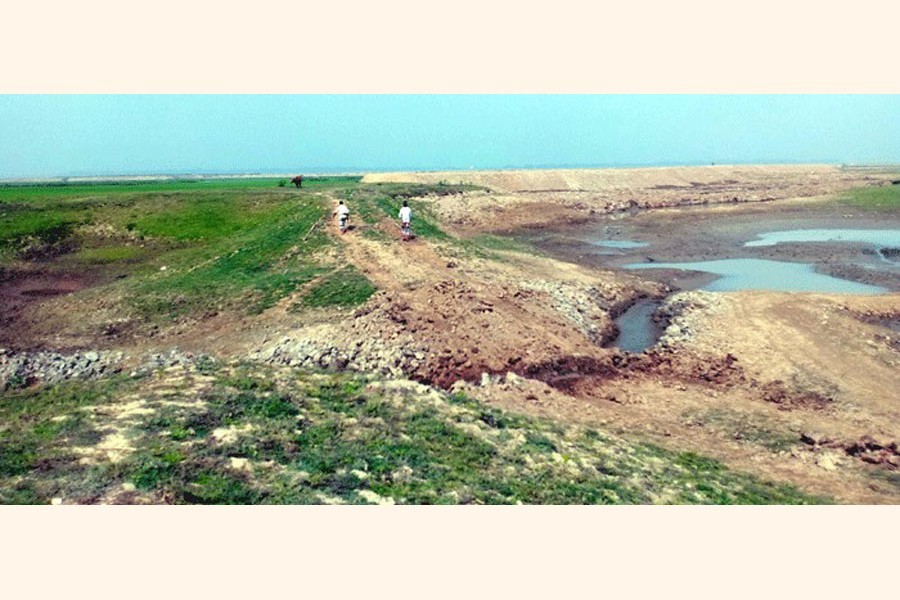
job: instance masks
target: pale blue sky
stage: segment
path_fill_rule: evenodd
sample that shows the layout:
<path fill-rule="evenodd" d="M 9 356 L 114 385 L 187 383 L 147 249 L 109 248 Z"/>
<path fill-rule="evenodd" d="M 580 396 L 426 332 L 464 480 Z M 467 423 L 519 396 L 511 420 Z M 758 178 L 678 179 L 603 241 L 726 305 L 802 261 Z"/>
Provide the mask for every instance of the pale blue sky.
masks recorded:
<path fill-rule="evenodd" d="M 690 96 L 650 95 L 646 96 L 370 95 L 326 96 L 92 95 L 12 96 L 0 96 L 0 178 L 112 174 L 275 172 L 321 172 L 333 170 L 451 169 L 572 166 L 623 166 L 767 162 L 900 163 L 900 96 Z"/>

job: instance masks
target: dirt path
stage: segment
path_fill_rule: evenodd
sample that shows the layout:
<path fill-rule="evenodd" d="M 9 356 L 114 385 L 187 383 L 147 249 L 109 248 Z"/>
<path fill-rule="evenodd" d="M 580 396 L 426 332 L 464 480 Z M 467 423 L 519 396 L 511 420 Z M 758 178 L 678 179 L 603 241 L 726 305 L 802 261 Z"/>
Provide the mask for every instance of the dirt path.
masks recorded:
<path fill-rule="evenodd" d="M 401 242 L 391 223 L 384 221 L 376 226 L 398 237 L 396 244 L 369 240 L 356 230 L 341 237 L 346 246 L 347 258 L 376 283 L 383 292 L 384 300 L 375 310 L 381 318 L 373 318 L 356 334 L 391 338 L 403 333 L 410 334 L 422 357 L 421 364 L 411 375 L 422 381 L 445 387 L 460 379 L 478 382 L 484 373 L 526 372 L 549 365 L 562 358 L 601 359 L 605 354 L 590 337 L 592 329 L 600 335 L 612 324 L 608 314 L 584 301 L 581 323 L 565 316 L 555 306 L 554 291 L 562 299 L 568 294 L 607 294 L 614 303 L 623 292 L 622 287 L 598 281 L 599 277 L 571 265 L 560 265 L 557 280 L 551 284 L 536 278 L 517 261 L 489 261 L 462 253 L 445 245 L 419 238 L 409 242 Z"/>

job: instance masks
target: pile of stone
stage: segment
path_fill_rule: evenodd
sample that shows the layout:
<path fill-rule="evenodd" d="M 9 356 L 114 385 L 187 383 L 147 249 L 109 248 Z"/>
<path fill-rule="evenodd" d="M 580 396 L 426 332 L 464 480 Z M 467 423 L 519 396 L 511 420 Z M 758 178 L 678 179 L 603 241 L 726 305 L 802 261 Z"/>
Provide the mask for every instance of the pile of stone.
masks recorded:
<path fill-rule="evenodd" d="M 211 364 L 216 361 L 207 355 L 184 352 L 176 348 L 163 353 L 153 353 L 148 356 L 139 367 L 129 372 L 133 376 L 147 375 L 159 369 L 163 369 L 177 366 L 192 367 L 205 362 Z"/>
<path fill-rule="evenodd" d="M 72 379 L 88 380 L 119 372 L 123 356 L 122 352 L 88 351 L 65 354 L 51 351 L 17 352 L 0 348 L 0 391 L 25 387 L 38 383 L 53 384 Z"/>
<path fill-rule="evenodd" d="M 662 322 L 669 323 L 659 341 L 659 345 L 666 347 L 674 346 L 688 341 L 695 335 L 697 322 L 701 315 L 717 314 L 724 309 L 726 301 L 721 294 L 702 291 L 691 291 L 677 294 L 669 298 L 658 308 L 655 316 Z"/>
<path fill-rule="evenodd" d="M 423 365 L 426 358 L 425 350 L 415 348 L 411 340 L 395 340 L 386 341 L 376 338 L 363 337 L 354 342 L 341 340 L 326 341 L 307 337 L 298 338 L 284 337 L 279 341 L 253 353 L 250 358 L 268 363 L 286 365 L 310 369 L 347 370 L 362 372 L 372 372 L 398 377 L 414 372 Z"/>
<path fill-rule="evenodd" d="M 600 283 L 593 286 L 541 280 L 523 281 L 522 289 L 547 293 L 551 298 L 553 308 L 570 321 L 592 341 L 601 346 L 606 345 L 614 337 L 613 322 L 609 314 L 609 308 L 622 294 L 622 290 L 614 286 Z"/>

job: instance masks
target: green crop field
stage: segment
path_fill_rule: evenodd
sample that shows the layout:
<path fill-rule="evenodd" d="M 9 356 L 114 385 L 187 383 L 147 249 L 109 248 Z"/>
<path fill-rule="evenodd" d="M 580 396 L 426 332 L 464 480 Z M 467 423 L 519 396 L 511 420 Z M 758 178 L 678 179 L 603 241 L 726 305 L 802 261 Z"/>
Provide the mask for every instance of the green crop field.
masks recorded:
<path fill-rule="evenodd" d="M 302 189 L 277 184 L 283 180 L 265 179 L 185 181 L 86 185 L 7 186 L 0 188 L 0 268 L 13 269 L 24 261 L 40 259 L 42 268 L 59 273 L 89 269 L 106 283 L 106 291 L 120 295 L 143 318 L 171 318 L 213 310 L 241 307 L 252 313 L 263 310 L 328 270 L 331 265 L 321 250 L 337 247 L 325 230 L 330 211 L 329 194 L 357 185 L 358 177 L 307 178 Z M 350 303 L 366 299 L 364 285 L 347 299 L 338 294 L 319 294 L 313 305 Z"/>

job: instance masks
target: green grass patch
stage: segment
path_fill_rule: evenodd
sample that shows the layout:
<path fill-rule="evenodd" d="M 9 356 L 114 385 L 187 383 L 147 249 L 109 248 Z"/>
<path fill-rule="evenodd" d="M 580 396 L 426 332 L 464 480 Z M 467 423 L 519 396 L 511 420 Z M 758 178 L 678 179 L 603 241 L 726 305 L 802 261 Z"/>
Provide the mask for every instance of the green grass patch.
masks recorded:
<path fill-rule="evenodd" d="M 377 289 L 365 276 L 352 266 L 348 265 L 324 276 L 314 283 L 306 292 L 301 301 L 303 306 L 312 307 L 326 307 L 330 306 L 349 307 L 363 304 Z"/>
<path fill-rule="evenodd" d="M 243 230 L 257 226 L 264 222 L 268 216 L 268 203 L 249 203 L 230 194 L 213 194 L 187 202 L 179 197 L 161 203 L 160 209 L 135 221 L 134 228 L 144 234 L 157 237 L 164 237 L 176 240 L 215 240 L 227 238 Z"/>
<path fill-rule="evenodd" d="M 437 394 L 413 385 L 395 389 L 381 388 L 378 380 L 363 375 L 311 374 L 247 364 L 206 366 L 206 373 L 216 376 L 212 386 L 197 399 L 188 378 L 174 404 L 156 405 L 155 413 L 139 416 L 127 433 L 135 449 L 123 462 L 81 465 L 71 451 L 73 446 L 96 444 L 106 427 L 104 406 L 125 392 L 151 388 L 164 371 L 141 383 L 116 380 L 8 393 L 0 404 L 4 427 L 0 445 L 0 501 L 7 503 L 42 503 L 58 496 L 69 502 L 92 502 L 130 483 L 140 496 L 158 502 L 217 504 L 366 502 L 370 492 L 399 503 L 425 504 L 438 503 L 818 503 L 826 500 L 806 495 L 796 489 L 732 471 L 706 456 L 669 450 L 587 429 L 502 411 L 465 396 Z M 189 397 L 201 403 L 183 403 Z"/>
<path fill-rule="evenodd" d="M 72 451 L 73 447 L 94 445 L 103 438 L 102 427 L 91 417 L 90 410 L 114 402 L 119 395 L 133 388 L 133 383 L 118 377 L 96 382 L 75 382 L 37 389 L 9 390 L 0 394 L 0 503 L 30 503 L 34 501 L 49 501 L 48 495 L 55 494 L 60 487 L 71 484 L 81 489 L 92 480 L 81 477 L 83 470 Z"/>
<path fill-rule="evenodd" d="M 166 268 L 166 272 L 158 273 L 135 287 L 131 297 L 133 303 L 146 318 L 179 316 L 211 309 L 218 310 L 242 305 L 251 313 L 261 312 L 312 280 L 327 268 L 312 256 L 316 251 L 333 243 L 325 228 L 326 201 L 319 197 L 295 195 L 291 199 L 280 202 L 269 210 L 264 218 L 253 217 L 239 229 L 213 243 L 205 243 L 174 251 L 158 259 Z"/>
<path fill-rule="evenodd" d="M 109 246 L 90 248 L 82 248 L 74 253 L 69 257 L 65 258 L 70 261 L 87 265 L 98 265 L 117 264 L 138 262 L 149 255 L 149 251 L 138 246 L 132 245 L 126 245 L 122 246 Z"/>
<path fill-rule="evenodd" d="M 48 210 L 44 211 L 14 210 L 10 207 L 0 207 L 0 250 L 14 245 L 17 241 L 27 237 L 34 237 L 46 243 L 54 243 L 62 240 L 69 236 L 75 224 L 79 223 L 79 216 L 63 211 Z"/>
<path fill-rule="evenodd" d="M 900 185 L 886 185 L 888 186 L 858 188 L 846 191 L 838 196 L 837 201 L 845 205 L 864 210 L 875 211 L 896 211 L 900 210 Z"/>

